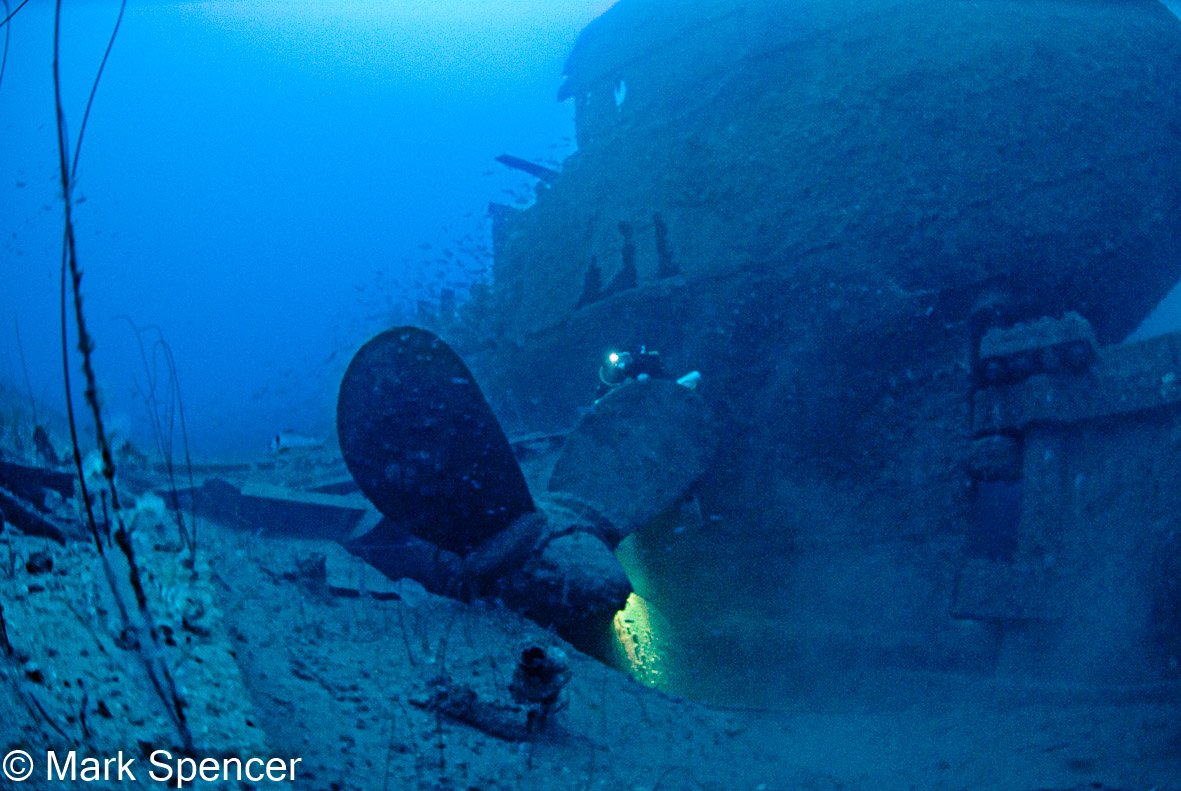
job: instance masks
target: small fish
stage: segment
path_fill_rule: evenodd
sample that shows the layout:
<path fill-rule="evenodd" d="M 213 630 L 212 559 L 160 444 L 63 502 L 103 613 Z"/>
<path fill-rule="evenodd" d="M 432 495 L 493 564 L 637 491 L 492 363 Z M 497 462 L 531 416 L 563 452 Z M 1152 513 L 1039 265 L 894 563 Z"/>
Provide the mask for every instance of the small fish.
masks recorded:
<path fill-rule="evenodd" d="M 270 453 L 276 455 L 290 450 L 319 448 L 324 443 L 311 437 L 289 430 L 284 430 L 275 435 L 269 446 Z"/>

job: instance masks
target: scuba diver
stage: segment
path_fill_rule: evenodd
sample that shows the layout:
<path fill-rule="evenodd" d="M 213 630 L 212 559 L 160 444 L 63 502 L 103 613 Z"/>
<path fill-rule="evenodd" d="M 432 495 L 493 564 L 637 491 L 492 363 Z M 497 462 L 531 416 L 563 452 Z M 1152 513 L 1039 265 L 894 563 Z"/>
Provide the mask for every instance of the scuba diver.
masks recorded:
<path fill-rule="evenodd" d="M 662 360 L 658 351 L 650 351 L 642 345 L 627 351 L 610 351 L 599 371 L 600 385 L 596 394 L 596 403 L 608 393 L 629 381 L 642 381 L 649 378 L 666 379 L 671 377 L 665 375 Z M 699 372 L 693 371 L 676 380 L 679 384 L 694 390 L 701 378 Z"/>

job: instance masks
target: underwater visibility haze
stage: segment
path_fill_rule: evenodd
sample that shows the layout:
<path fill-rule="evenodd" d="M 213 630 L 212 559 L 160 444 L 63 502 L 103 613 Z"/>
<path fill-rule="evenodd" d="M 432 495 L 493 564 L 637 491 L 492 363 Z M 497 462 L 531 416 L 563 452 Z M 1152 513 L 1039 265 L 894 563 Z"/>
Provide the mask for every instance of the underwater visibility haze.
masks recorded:
<path fill-rule="evenodd" d="M 0 153 L 0 788 L 147 787 L 374 789 L 1181 791 L 1181 5 L 1171 0 L 177 0 L 3 0 Z"/>
<path fill-rule="evenodd" d="M 434 303 L 444 287 L 464 295 L 470 283 L 488 281 L 491 257 L 487 203 L 527 200 L 533 180 L 494 161 L 503 152 L 556 163 L 573 149 L 572 108 L 555 100 L 564 59 L 580 28 L 607 7 L 605 0 L 560 3 L 296 2 L 130 3 L 96 95 L 81 154 L 76 190 L 79 240 L 103 394 L 110 410 L 145 442 L 144 408 L 130 380 L 143 369 L 133 332 L 117 316 L 126 315 L 141 327 L 157 325 L 175 352 L 194 429 L 194 450 L 204 456 L 262 454 L 275 433 L 291 428 L 328 439 L 335 388 L 351 348 L 401 315 L 412 319 L 419 299 Z M 37 397 L 57 404 L 61 383 L 56 347 L 61 208 L 52 84 L 53 2 L 31 2 L 12 18 L 1 94 L 4 237 L 4 379 L 24 387 L 13 319 L 18 319 L 30 381 Z M 62 88 L 70 133 L 77 134 L 92 82 L 120 4 L 83 0 L 64 4 L 62 19 Z"/>

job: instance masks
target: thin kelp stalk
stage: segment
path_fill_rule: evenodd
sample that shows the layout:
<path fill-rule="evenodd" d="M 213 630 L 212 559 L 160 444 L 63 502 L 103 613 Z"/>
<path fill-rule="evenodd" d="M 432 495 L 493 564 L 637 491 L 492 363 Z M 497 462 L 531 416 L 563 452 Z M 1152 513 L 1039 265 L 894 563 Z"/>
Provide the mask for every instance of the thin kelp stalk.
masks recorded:
<path fill-rule="evenodd" d="M 0 602 L 0 648 L 2 648 L 5 656 L 11 657 L 14 652 L 8 637 L 7 628 L 4 617 L 3 604 Z"/>
<path fill-rule="evenodd" d="M 195 501 L 195 489 L 181 391 L 174 358 L 169 344 L 164 340 L 162 330 L 154 324 L 141 330 L 128 315 L 120 315 L 115 319 L 123 319 L 129 324 L 135 334 L 148 384 L 146 391 L 136 383 L 137 389 L 147 405 L 157 451 L 164 463 L 169 482 L 170 496 L 175 504 L 175 512 L 182 545 L 195 552 L 196 548 L 197 523 Z M 179 413 L 186 465 L 190 487 L 190 512 L 192 523 L 191 531 L 186 527 L 175 478 L 173 440 L 176 414 Z M 162 353 L 168 370 L 167 417 L 167 431 L 162 420 L 157 393 L 158 376 L 156 364 L 158 352 Z M 143 334 L 153 330 L 157 333 L 150 363 L 143 341 Z"/>
<path fill-rule="evenodd" d="M 105 556 L 85 479 L 72 396 L 68 343 L 67 304 L 67 272 L 72 276 L 75 313 L 78 325 L 79 348 L 82 353 L 88 381 L 88 398 L 95 391 L 93 370 L 90 364 L 91 341 L 85 327 L 79 288 L 81 276 L 76 257 L 72 219 L 72 200 L 68 162 L 68 142 L 66 138 L 64 113 L 61 100 L 59 66 L 59 33 L 61 4 L 59 0 L 56 7 L 53 68 L 59 153 L 59 169 L 64 202 L 64 227 L 61 272 L 61 326 L 63 371 L 67 412 L 75 465 L 91 533 L 100 555 Z M 105 445 L 101 421 L 101 415 L 97 415 L 97 429 L 101 445 Z M 113 478 L 113 468 L 108 449 L 104 454 L 104 475 L 109 464 Z"/>
<path fill-rule="evenodd" d="M 62 340 L 67 409 L 74 455 L 90 531 L 103 563 L 103 568 L 132 643 L 137 645 L 151 683 L 173 719 L 185 750 L 192 753 L 192 741 L 181 697 L 161 652 L 131 539 L 124 524 L 114 480 L 115 468 L 99 405 L 97 384 L 91 359 L 94 344 L 86 325 L 80 288 L 82 272 L 78 263 L 73 222 L 72 177 L 78 162 L 76 155 L 71 169 L 60 81 L 60 40 L 61 0 L 56 1 L 55 12 L 53 62 L 54 93 L 58 139 L 60 179 L 64 204 L 64 226 L 62 280 Z M 122 592 L 102 544 L 83 472 L 70 386 L 67 333 L 65 280 L 67 269 L 71 279 L 75 323 L 85 382 L 84 396 L 95 424 L 96 438 L 103 462 L 102 470 L 110 500 L 111 513 L 117 525 L 114 538 L 128 565 L 129 580 L 134 594 L 141 623 L 134 621 L 122 600 Z M 86 109 L 88 114 L 102 73 L 99 68 Z M 104 66 L 118 28 L 117 24 L 103 58 Z M 82 139 L 81 133 L 77 142 L 80 149 Z M 121 5 L 119 20 L 124 12 Z"/>
<path fill-rule="evenodd" d="M 104 54 L 100 62 L 87 102 L 79 132 L 70 175 L 71 186 L 75 179 L 82 145 L 87 124 L 96 93 L 98 85 L 108 60 L 125 11 L 127 0 L 122 0 L 116 20 Z M 56 55 L 57 51 L 56 38 L 56 22 L 55 24 L 55 92 L 57 88 L 56 77 Z M 61 107 L 59 98 L 58 109 L 59 122 L 62 117 Z M 60 10 L 60 0 L 57 6 Z"/>
<path fill-rule="evenodd" d="M 17 7 L 16 9 L 11 11 L 11 13 L 7 13 L 4 19 L 0 22 L 0 26 L 7 25 L 10 20 L 30 1 L 28 0 L 23 0 Z M 6 13 L 9 6 L 7 0 L 5 0 Z"/>
<path fill-rule="evenodd" d="M 7 56 L 10 40 L 10 28 L 6 26 L 7 21 L 11 18 L 12 14 L 8 0 L 3 0 L 4 4 L 5 14 L 4 25 L 5 23 L 5 33 L 3 54 L 0 58 L 0 86 L 2 86 L 6 63 Z"/>
<path fill-rule="evenodd" d="M 197 530 L 196 491 L 192 468 L 190 449 L 187 437 L 187 428 L 179 379 L 170 345 L 161 337 L 158 342 L 166 357 L 170 377 L 171 391 L 175 398 L 179 415 L 186 468 L 188 477 L 192 527 L 190 535 L 190 547 L 194 553 L 197 547 Z M 178 525 L 183 532 L 184 527 L 180 517 L 181 511 L 177 493 L 171 455 L 171 440 L 168 472 L 173 496 L 176 500 L 176 509 L 178 517 Z"/>
<path fill-rule="evenodd" d="M 33 416 L 34 427 L 38 427 L 39 423 L 36 406 L 36 401 L 33 395 L 22 343 L 19 327 L 19 322 L 18 318 L 14 317 L 14 326 L 18 350 L 31 408 Z"/>
<path fill-rule="evenodd" d="M 15 10 L 10 10 L 9 0 L 3 0 L 5 11 L 5 17 L 0 23 L 0 27 L 5 27 L 5 35 L 3 56 L 0 56 L 0 84 L 2 86 L 6 63 L 7 53 L 10 41 L 10 29 L 8 26 L 9 21 L 26 5 L 29 0 L 24 0 L 19 4 Z"/>

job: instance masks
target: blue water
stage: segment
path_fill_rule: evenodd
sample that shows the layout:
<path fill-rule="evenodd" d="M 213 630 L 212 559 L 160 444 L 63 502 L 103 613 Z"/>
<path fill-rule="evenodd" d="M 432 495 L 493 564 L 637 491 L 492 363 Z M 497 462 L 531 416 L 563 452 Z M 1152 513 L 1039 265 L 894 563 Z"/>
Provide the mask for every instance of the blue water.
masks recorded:
<path fill-rule="evenodd" d="M 564 59 L 582 26 L 611 6 L 611 0 L 412 2 L 251 0 L 244 2 L 131 2 L 103 77 L 85 138 L 75 195 L 84 289 L 108 420 L 148 444 L 143 397 L 147 378 L 127 316 L 141 327 L 158 327 L 175 352 L 197 456 L 249 456 L 261 453 L 279 429 L 330 436 L 336 385 L 350 354 L 367 338 L 392 324 L 412 319 L 417 302 L 488 279 L 491 261 L 487 203 L 529 201 L 533 181 L 492 161 L 505 152 L 554 166 L 572 151 L 573 107 L 556 101 Z M 14 324 L 19 322 L 32 391 L 51 405 L 61 403 L 58 286 L 62 207 L 58 180 L 52 80 L 53 2 L 33 0 L 12 19 L 0 104 L 0 381 L 24 388 Z M 118 11 L 116 0 L 71 0 L 62 17 L 63 92 L 71 138 L 77 135 L 90 86 Z M 1135 337 L 1181 329 L 1181 291 L 1174 291 Z M 1166 0 L 1177 13 L 1181 0 Z"/>
<path fill-rule="evenodd" d="M 330 434 L 338 379 L 353 351 L 370 335 L 412 315 L 418 300 L 487 280 L 491 262 L 487 203 L 529 201 L 533 181 L 492 161 L 501 152 L 555 165 L 573 150 L 573 107 L 556 101 L 564 60 L 580 29 L 611 5 L 611 0 L 412 2 L 251 0 L 244 2 L 130 2 L 88 122 L 75 191 L 78 241 L 88 318 L 97 341 L 95 361 L 109 418 L 144 439 L 146 378 L 130 324 L 158 326 L 174 351 L 197 456 L 261 455 L 275 431 L 291 428 L 321 437 Z M 52 405 L 61 401 L 58 287 L 62 219 L 52 85 L 53 2 L 32 0 L 11 21 L 7 63 L 0 90 L 0 379 L 24 387 L 13 320 L 18 321 L 32 390 Z M 61 45 L 64 101 L 71 138 L 77 135 L 89 88 L 120 6 L 114 0 L 73 0 L 64 5 Z"/>

